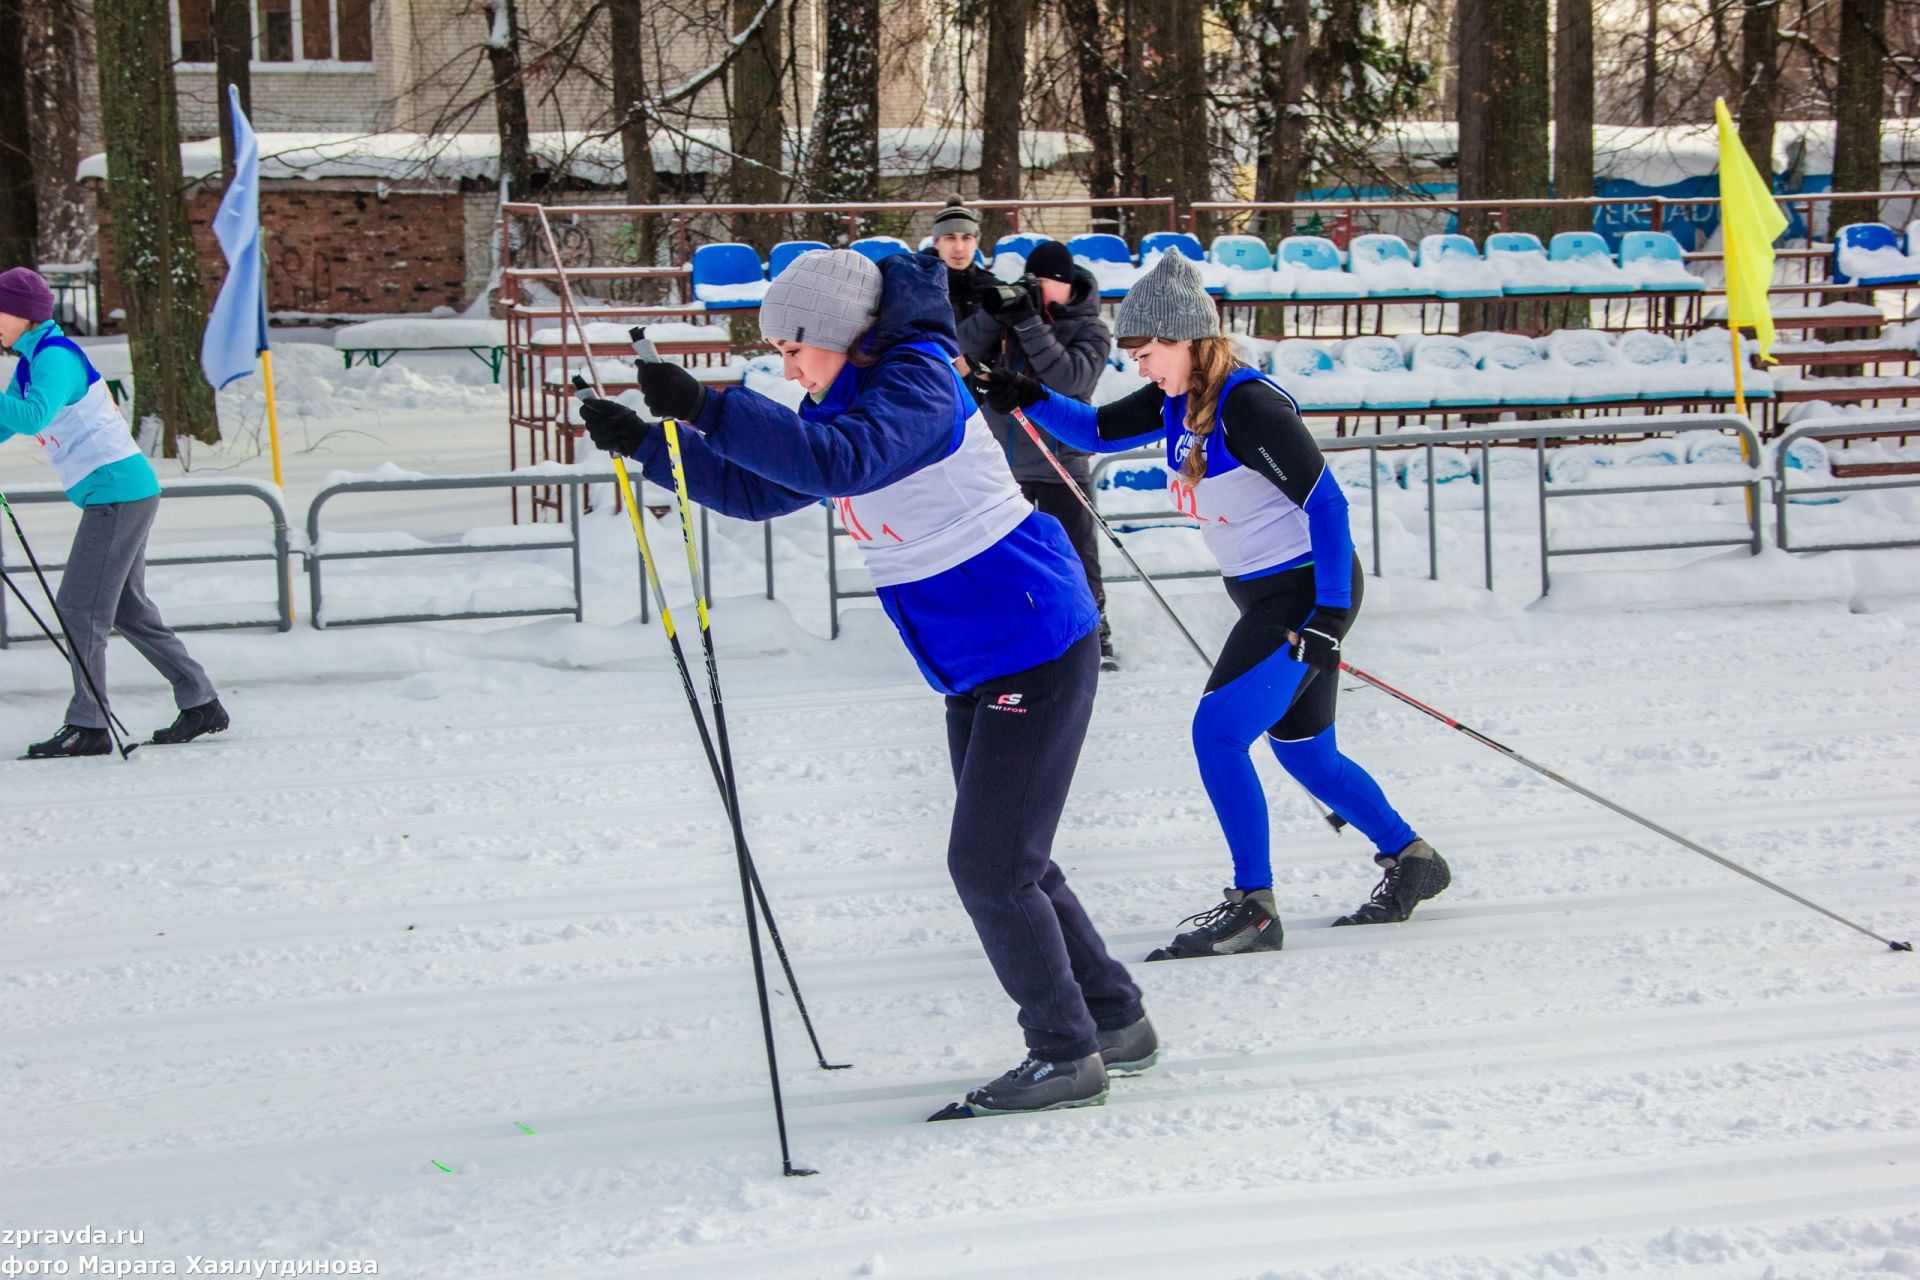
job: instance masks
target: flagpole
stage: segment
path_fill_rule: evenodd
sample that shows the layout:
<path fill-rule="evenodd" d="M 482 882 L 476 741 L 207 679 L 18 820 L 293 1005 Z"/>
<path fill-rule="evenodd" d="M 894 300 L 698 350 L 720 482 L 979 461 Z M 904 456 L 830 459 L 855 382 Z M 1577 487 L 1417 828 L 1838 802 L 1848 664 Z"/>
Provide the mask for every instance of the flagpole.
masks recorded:
<path fill-rule="evenodd" d="M 272 363 L 270 349 L 263 349 L 259 354 L 261 364 L 271 451 L 273 475 L 276 486 L 284 489 L 280 434 L 278 426 Z"/>

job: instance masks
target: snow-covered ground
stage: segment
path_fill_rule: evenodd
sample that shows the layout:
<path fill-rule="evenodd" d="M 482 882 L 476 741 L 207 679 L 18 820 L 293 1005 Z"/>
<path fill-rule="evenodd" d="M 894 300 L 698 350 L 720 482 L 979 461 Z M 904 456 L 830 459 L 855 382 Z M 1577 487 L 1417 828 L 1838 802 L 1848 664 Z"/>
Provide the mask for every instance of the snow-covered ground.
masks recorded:
<path fill-rule="evenodd" d="M 1891 953 L 1588 803 L 1373 691 L 1343 693 L 1342 741 L 1455 865 L 1455 886 L 1401 927 L 1329 931 L 1376 876 L 1356 835 L 1332 835 L 1266 759 L 1288 937 L 1278 956 L 1134 967 L 1168 1050 L 1095 1111 L 926 1127 L 923 1116 L 1019 1057 L 1017 1029 L 944 876 L 950 795 L 938 699 L 921 685 L 877 608 L 848 605 L 840 640 L 827 641 L 819 512 L 779 523 L 780 601 L 759 599 L 758 533 L 718 521 L 715 625 L 750 839 L 827 1053 L 853 1070 L 817 1071 L 783 981 L 773 1000 L 794 1156 L 820 1176 L 781 1179 L 730 841 L 658 626 L 636 623 L 631 548 L 610 516 L 588 522 L 588 621 L 194 635 L 236 718 L 231 734 L 188 748 L 61 764 L 0 763 L 0 1103 L 0 1229 L 140 1231 L 141 1244 L 0 1243 L 0 1269 L 86 1259 L 364 1264 L 401 1277 L 693 1276 L 1501 1277 L 1634 1275 L 1707 1279 L 1920 1275 L 1920 959 Z M 1428 583 L 1419 491 L 1382 495 L 1387 578 L 1370 581 L 1351 659 L 1515 747 L 1893 938 L 1919 934 L 1920 552 L 1792 557 L 1714 550 L 1560 561 L 1551 597 L 1536 604 L 1529 485 L 1498 485 L 1497 591 L 1480 589 L 1478 496 L 1442 503 L 1442 582 Z M 1133 961 L 1216 898 L 1229 864 L 1192 762 L 1186 726 L 1203 672 L 1138 586 L 1113 588 L 1125 672 L 1106 679 L 1056 852 L 1118 952 Z M 470 357 L 415 357 L 349 373 L 288 348 L 277 356 L 285 383 L 315 379 L 288 430 L 294 512 L 334 469 L 495 470 L 504 460 L 503 400 Z M 21 745 L 58 721 L 66 675 L 45 644 L 0 653 L 0 744 Z M 1557 502 L 1555 533 L 1739 520 L 1737 504 L 1695 495 Z M 395 507 L 342 508 L 342 528 L 437 536 L 505 521 L 503 496 L 449 494 L 398 520 Z M 369 564 L 369 582 L 471 576 L 481 588 L 557 577 L 564 552 Z M 158 678 L 116 645 L 112 677 L 120 714 L 144 733 L 172 712 Z M 186 501 L 164 507 L 157 544 L 219 538 L 250 519 Z M 1205 643 L 1218 644 L 1230 612 L 1215 581 L 1167 587 Z M 1911 527 L 1910 499 L 1872 494 L 1795 518 Z M 227 575 L 156 572 L 162 606 L 190 611 Z M 1190 532 L 1134 534 L 1150 566 L 1190 563 Z M 0 452 L 0 487 L 45 479 L 45 463 L 24 446 Z M 45 556 L 65 540 L 57 507 L 21 508 Z M 265 467 L 244 440 L 195 462 L 258 477 Z M 656 543 L 678 569 L 677 534 L 661 522 Z"/>

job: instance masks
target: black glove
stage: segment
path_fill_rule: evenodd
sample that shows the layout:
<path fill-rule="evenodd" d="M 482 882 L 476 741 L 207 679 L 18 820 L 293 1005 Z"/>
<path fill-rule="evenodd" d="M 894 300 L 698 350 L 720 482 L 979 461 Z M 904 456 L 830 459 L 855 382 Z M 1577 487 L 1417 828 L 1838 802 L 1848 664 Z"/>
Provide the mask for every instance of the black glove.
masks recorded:
<path fill-rule="evenodd" d="M 1011 286 L 1002 285 L 984 291 L 982 301 L 983 308 L 1007 327 L 1017 327 L 1036 317 L 1038 313 L 1032 290 L 1023 286 Z"/>
<path fill-rule="evenodd" d="M 1351 612 L 1347 609 L 1325 606 L 1316 606 L 1305 621 L 1296 629 L 1291 654 L 1294 660 L 1308 664 L 1317 671 L 1332 673 L 1337 671 L 1342 660 L 1342 644 L 1351 622 Z"/>
<path fill-rule="evenodd" d="M 706 399 L 706 388 L 683 367 L 668 362 L 642 360 L 637 362 L 639 386 L 650 410 L 658 417 L 687 421 L 697 418 Z"/>
<path fill-rule="evenodd" d="M 615 400 L 595 397 L 585 400 L 579 409 L 593 444 L 602 450 L 623 456 L 634 456 L 645 442 L 652 427 L 630 408 Z"/>
<path fill-rule="evenodd" d="M 1049 397 L 1049 390 L 1037 380 L 1023 373 L 1011 372 L 999 367 L 984 369 L 983 376 L 987 404 L 997 412 L 1010 415 L 1017 408 L 1024 410 Z"/>

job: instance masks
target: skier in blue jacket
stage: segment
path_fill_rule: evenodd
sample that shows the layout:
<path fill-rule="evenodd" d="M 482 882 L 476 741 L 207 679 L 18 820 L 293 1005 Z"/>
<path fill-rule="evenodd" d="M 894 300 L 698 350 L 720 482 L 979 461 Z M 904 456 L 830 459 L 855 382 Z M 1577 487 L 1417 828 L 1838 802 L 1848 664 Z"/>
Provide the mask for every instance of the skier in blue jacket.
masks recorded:
<path fill-rule="evenodd" d="M 1128 293 L 1115 318 L 1119 345 L 1131 351 L 1150 385 L 1098 409 L 1051 393 L 1026 375 L 995 370 L 988 374 L 987 398 L 1002 413 L 1023 407 L 1037 424 L 1076 447 L 1109 453 L 1164 442 L 1176 506 L 1197 521 L 1241 616 L 1223 647 L 1193 720 L 1192 735 L 1201 775 L 1232 855 L 1235 881 L 1219 905 L 1181 922 L 1197 926 L 1147 958 L 1173 959 L 1281 949 L 1283 934 L 1273 894 L 1267 807 L 1249 749 L 1263 734 L 1280 764 L 1326 805 L 1372 840 L 1382 876 L 1369 902 L 1335 921 L 1338 926 L 1398 922 L 1450 883 L 1449 866 L 1388 802 L 1376 781 L 1337 748 L 1334 719 L 1342 643 L 1361 604 L 1363 579 L 1349 534 L 1347 500 L 1289 396 L 1277 384 L 1239 361 L 1193 263 L 1170 252 Z"/>
<path fill-rule="evenodd" d="M 0 272 L 0 342 L 19 356 L 13 377 L 0 399 L 0 438 L 31 436 L 44 446 L 60 482 L 82 513 L 56 598 L 72 644 L 74 692 L 59 732 L 28 749 L 29 759 L 109 754 L 112 749 L 105 708 L 94 700 L 81 662 L 104 699 L 107 638 L 114 628 L 170 681 L 180 713 L 172 725 L 153 734 L 154 743 L 179 743 L 228 728 L 229 719 L 205 673 L 163 619 L 144 589 L 145 546 L 159 503 L 160 483 L 84 352 L 52 321 L 53 295 L 43 278 L 26 267 Z"/>
<path fill-rule="evenodd" d="M 772 284 L 760 308 L 760 328 L 808 395 L 798 414 L 744 387 L 709 391 L 678 365 L 642 361 L 637 379 L 650 411 L 681 422 L 686 480 L 695 500 L 742 519 L 770 519 L 828 498 L 864 559 L 884 608 L 930 684 L 946 696 L 948 743 L 957 792 L 947 866 L 1000 982 L 1017 1006 L 1029 1053 L 1021 1064 L 934 1118 L 1040 1110 L 1102 1103 L 1112 1074 L 1130 1074 L 1152 1065 L 1159 1049 L 1137 988 L 1107 948 L 1050 852 L 1089 719 L 1098 675 L 1097 614 L 1079 562 L 1059 523 L 1027 502 L 952 364 L 958 349 L 942 263 L 919 255 L 896 255 L 878 264 L 843 249 L 804 253 Z M 582 413 L 597 446 L 636 458 L 656 484 L 673 482 L 662 431 L 612 400 L 591 400 Z"/>

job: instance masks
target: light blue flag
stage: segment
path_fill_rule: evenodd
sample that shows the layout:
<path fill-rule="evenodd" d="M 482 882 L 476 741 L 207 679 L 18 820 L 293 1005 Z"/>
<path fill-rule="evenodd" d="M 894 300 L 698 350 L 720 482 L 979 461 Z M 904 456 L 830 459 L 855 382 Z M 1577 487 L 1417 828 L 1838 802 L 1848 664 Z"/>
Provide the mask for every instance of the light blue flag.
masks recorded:
<path fill-rule="evenodd" d="M 216 389 L 255 371 L 258 354 L 267 349 L 267 320 L 259 221 L 259 156 L 257 138 L 241 108 L 235 87 L 228 85 L 234 132 L 234 174 L 212 223 L 230 268 L 209 317 L 201 349 L 202 370 Z"/>

